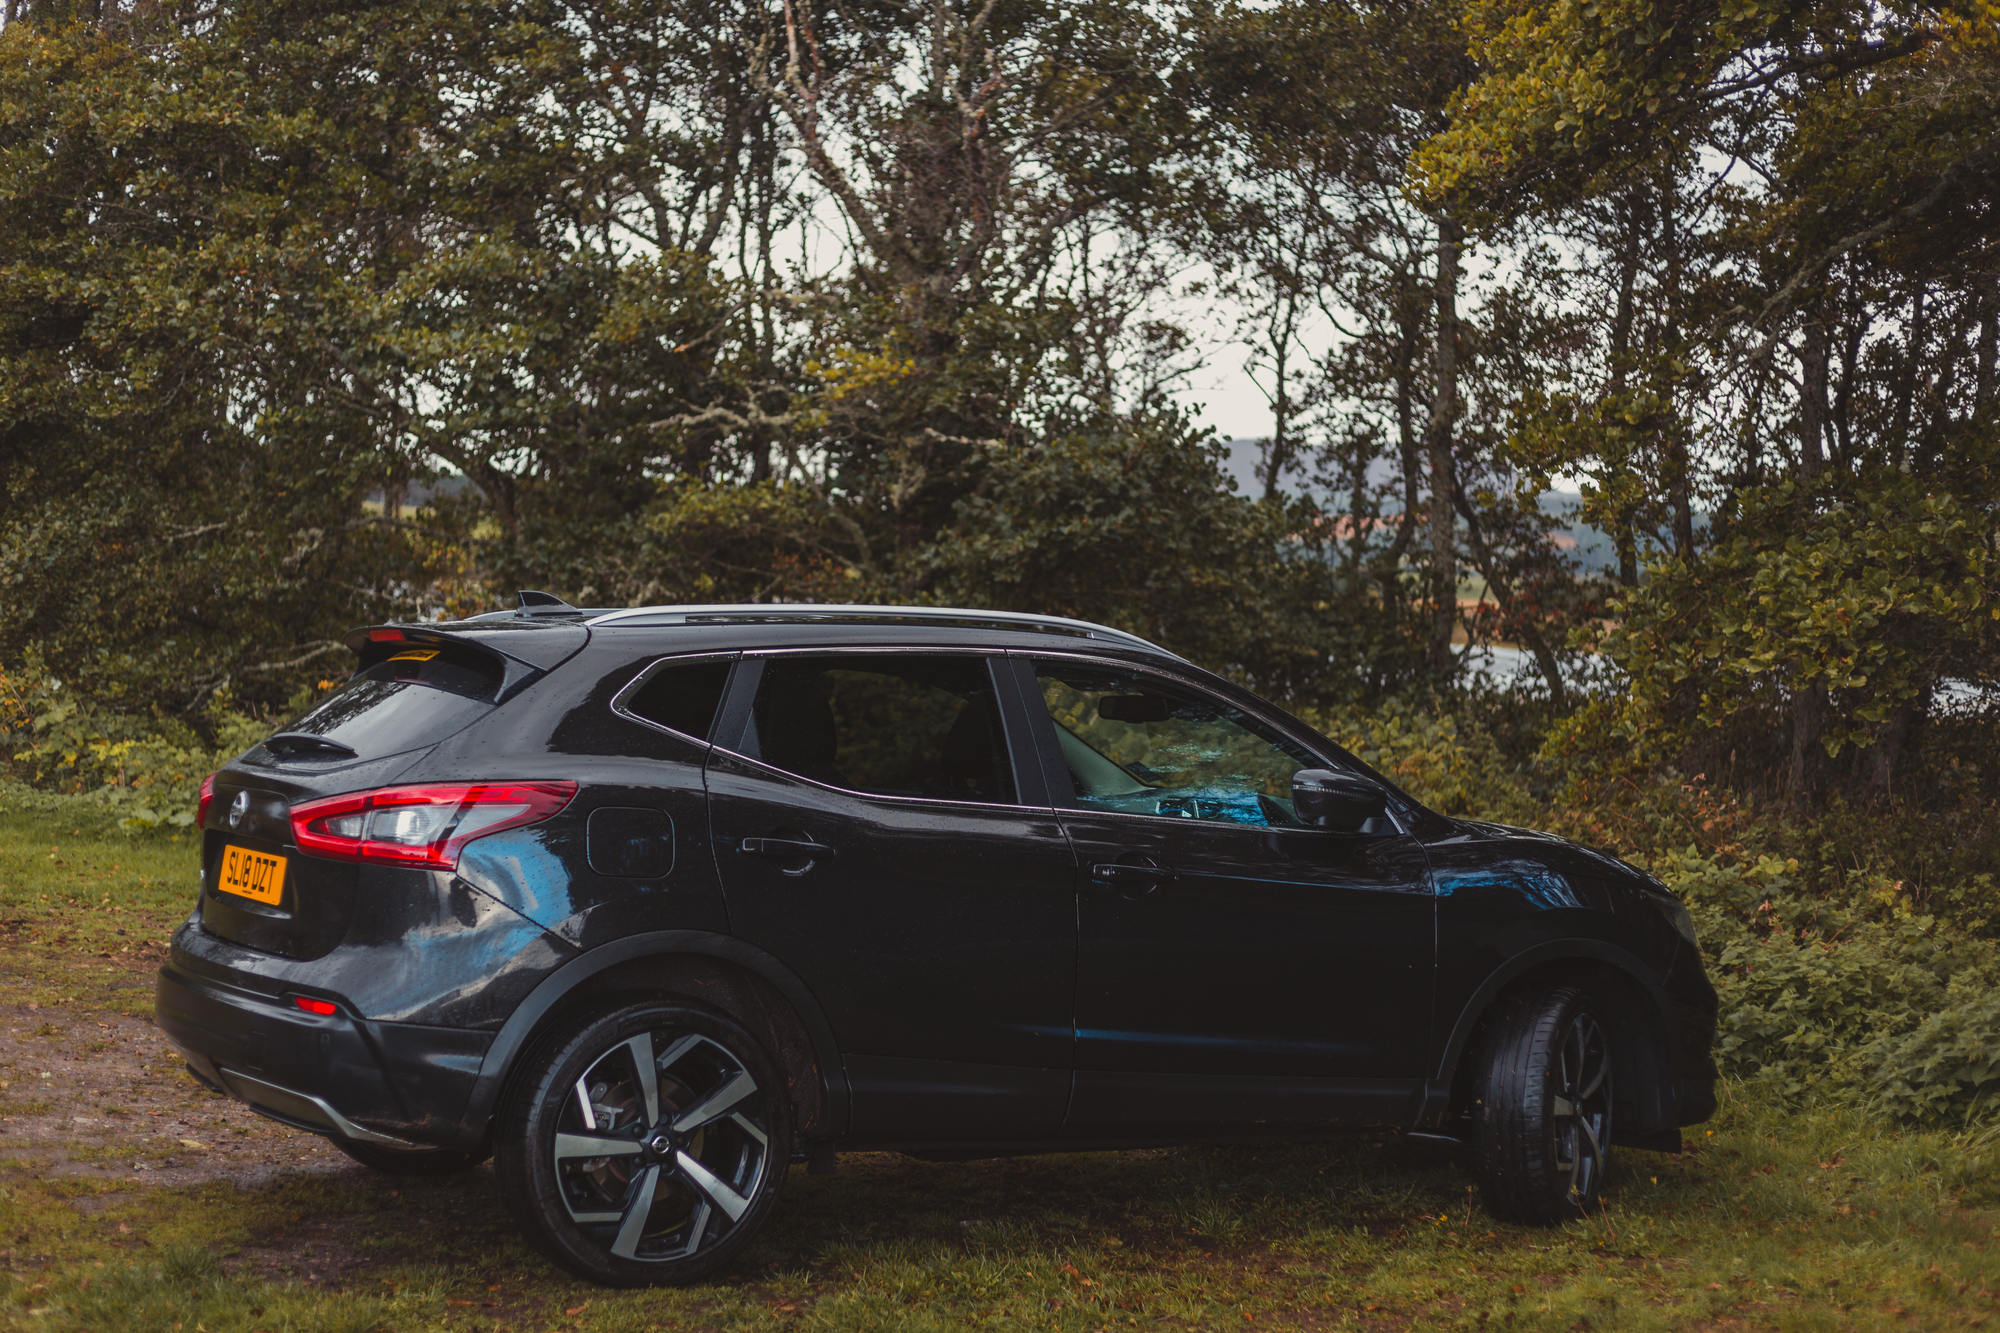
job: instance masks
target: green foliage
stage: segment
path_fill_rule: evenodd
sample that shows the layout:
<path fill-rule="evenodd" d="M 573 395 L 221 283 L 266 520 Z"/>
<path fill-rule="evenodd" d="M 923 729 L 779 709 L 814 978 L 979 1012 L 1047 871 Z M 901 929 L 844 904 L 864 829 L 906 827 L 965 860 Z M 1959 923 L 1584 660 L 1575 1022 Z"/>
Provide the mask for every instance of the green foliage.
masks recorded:
<path fill-rule="evenodd" d="M 1520 825 L 1533 823 L 1541 813 L 1522 772 L 1487 731 L 1464 713 L 1451 710 L 1445 699 L 1397 695 L 1357 708 L 1308 710 L 1302 715 L 1320 730 L 1432 808 L 1451 815 Z"/>
<path fill-rule="evenodd" d="M 270 721 L 233 710 L 228 692 L 218 692 L 194 717 L 148 717 L 112 709 L 55 681 L 43 664 L 33 657 L 13 670 L 0 663 L 0 777 L 32 790 L 86 795 L 114 813 L 127 831 L 161 828 L 184 829 L 192 826 L 201 779 L 270 732 Z"/>
<path fill-rule="evenodd" d="M 1662 755 L 1693 753 L 1692 766 L 1712 768 L 1734 749 L 1752 763 L 1775 764 L 1763 738 L 1792 729 L 1795 744 L 1820 745 L 1827 757 L 1901 742 L 1943 678 L 1991 682 L 2000 638 L 2000 561 L 1990 512 L 1977 500 L 1900 473 L 1869 472 L 1852 484 L 1825 490 L 1787 484 L 1743 496 L 1743 508 L 1701 562 L 1658 564 L 1649 583 L 1625 600 L 1623 620 L 1604 638 L 1604 649 L 1631 678 L 1617 724 L 1637 751 Z M 1824 703 L 1801 720 L 1794 704 L 1802 695 Z"/>
<path fill-rule="evenodd" d="M 1520 191 L 1554 202 L 1567 201 L 1650 155 L 1700 135 L 1707 119 L 1753 99 L 1784 100 L 1809 75 L 1822 99 L 1837 103 L 1850 97 L 1846 77 L 1939 44 L 1909 75 L 1946 95 L 1933 99 L 1895 98 L 1899 110 L 1937 130 L 1954 121 L 1965 131 L 1980 93 L 1959 83 L 1967 59 L 1993 54 L 2000 12 L 1985 0 L 1936 5 L 1857 6 L 1844 0 L 1726 0 L 1669 11 L 1627 0 L 1481 0 L 1466 7 L 1464 24 L 1471 51 L 1484 68 L 1453 105 L 1452 123 L 1416 156 L 1417 173 L 1429 191 L 1480 197 L 1494 207 L 1517 206 Z"/>
<path fill-rule="evenodd" d="M 1690 904 L 1722 1003 L 1715 1057 L 1728 1076 L 1757 1079 L 1765 1090 L 1790 1099 L 1841 1097 L 1898 1118 L 1923 1123 L 1959 1123 L 1988 1115 L 2000 1100 L 2000 1031 L 1990 1021 L 2000 998 L 2000 942 L 1955 931 L 1949 922 L 1912 910 L 1903 883 L 1861 873 L 1816 889 L 1796 860 L 1743 852 L 1724 858 L 1686 848 L 1652 855 L 1648 865 Z"/>
<path fill-rule="evenodd" d="M 1911 1122 L 1950 1123 L 1955 1120 L 1990 1119 L 2000 1103 L 2000 977 L 1994 971 L 1979 976 L 1967 971 L 1950 977 L 1936 1008 L 1907 1030 L 1891 1030 L 1863 1045 L 1854 1057 L 1877 1105 L 1893 1116 Z"/>
<path fill-rule="evenodd" d="M 629 261 L 594 248 L 586 220 L 603 166 L 566 137 L 551 76 L 589 78 L 570 62 L 578 36 L 547 11 L 403 3 L 349 10 L 258 0 L 183 23 L 169 10 L 146 10 L 117 25 L 10 22 L 0 42 L 0 434 L 0 589 L 9 604 L 0 655 L 14 660 L 32 643 L 53 670 L 115 707 L 197 715 L 225 685 L 244 701 L 276 706 L 340 655 L 337 631 L 356 622 L 457 607 L 481 522 L 490 520 L 514 549 L 539 538 L 529 519 L 545 510 L 584 525 L 615 520 L 654 489 L 657 460 L 682 440 L 656 424 L 678 405 L 704 399 L 717 292 L 704 263 L 666 247 Z M 457 526 L 365 502 L 448 468 L 471 480 L 485 512 Z"/>
<path fill-rule="evenodd" d="M 1407 668 L 1410 644 L 1397 630 L 1395 613 L 1347 578 L 1320 537 L 1321 515 L 1310 504 L 1254 501 L 1234 495 L 1221 472 L 1218 446 L 1178 417 L 1160 414 L 1060 436 L 1038 446 L 987 450 L 978 487 L 962 502 L 952 529 L 918 558 L 919 584 L 930 601 L 1071 614 L 1118 625 L 1280 697 L 1321 700 L 1374 695 Z"/>

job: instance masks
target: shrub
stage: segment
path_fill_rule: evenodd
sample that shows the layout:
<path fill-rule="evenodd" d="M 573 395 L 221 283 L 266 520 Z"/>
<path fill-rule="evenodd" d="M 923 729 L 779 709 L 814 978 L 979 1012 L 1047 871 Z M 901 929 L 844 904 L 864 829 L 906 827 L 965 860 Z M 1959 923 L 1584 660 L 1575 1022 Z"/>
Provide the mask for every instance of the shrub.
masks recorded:
<path fill-rule="evenodd" d="M 2000 1107 L 2000 946 L 1990 939 L 1952 929 L 1937 917 L 1915 910 L 1902 882 L 1855 871 L 1818 889 L 1796 859 L 1762 855 L 1735 863 L 1688 848 L 1652 856 L 1650 868 L 1680 893 L 1694 915 L 1721 1002 L 1715 1057 L 1726 1076 L 1757 1078 L 1784 1096 L 1826 1095 L 1879 1108 L 1898 1119 L 1930 1123 L 1978 1118 Z"/>
<path fill-rule="evenodd" d="M 1457 816 L 1513 823 L 1534 823 L 1540 812 L 1521 771 L 1508 761 L 1501 747 L 1483 727 L 1455 716 L 1435 697 L 1392 696 L 1371 705 L 1349 709 L 1305 709 L 1302 717 L 1432 808 Z"/>
<path fill-rule="evenodd" d="M 0 771 L 16 783 L 46 793 L 89 794 L 113 807 L 128 830 L 191 825 L 202 778 L 271 730 L 268 722 L 233 709 L 228 694 L 219 694 L 194 721 L 120 713 L 99 707 L 55 679 L 32 660 L 12 669 L 0 665 Z"/>

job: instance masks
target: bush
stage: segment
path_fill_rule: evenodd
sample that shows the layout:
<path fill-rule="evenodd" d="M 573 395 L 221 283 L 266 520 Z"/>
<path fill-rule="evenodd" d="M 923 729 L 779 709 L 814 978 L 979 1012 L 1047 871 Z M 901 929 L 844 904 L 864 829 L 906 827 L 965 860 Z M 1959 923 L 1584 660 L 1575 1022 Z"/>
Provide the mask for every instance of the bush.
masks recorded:
<path fill-rule="evenodd" d="M 1542 812 L 1529 791 L 1524 775 L 1485 728 L 1447 712 L 1437 697 L 1391 696 L 1377 703 L 1349 709 L 1304 709 L 1300 716 L 1429 806 L 1451 815 L 1519 824 L 1535 822 Z"/>
<path fill-rule="evenodd" d="M 186 827 L 192 824 L 202 778 L 269 732 L 269 722 L 233 709 L 228 694 L 220 694 L 192 720 L 120 713 L 94 705 L 31 661 L 12 669 L 0 664 L 0 772 L 21 788 L 43 793 L 86 794 L 114 808 L 125 828 Z"/>
<path fill-rule="evenodd" d="M 2000 1108 L 2000 990 L 1993 975 L 1967 972 L 1954 976 L 1945 988 L 1940 1007 L 1907 1031 L 1888 1032 L 1860 1048 L 1854 1061 L 1881 1108 L 1900 1119 L 1917 1122 L 1981 1119 Z"/>
<path fill-rule="evenodd" d="M 1783 1096 L 1824 1095 L 1873 1107 L 1901 1120 L 1934 1124 L 1979 1118 L 2000 1107 L 2000 945 L 1914 909 L 1902 882 L 1860 872 L 1849 873 L 1832 888 L 1814 889 L 1797 860 L 1763 854 L 1737 864 L 1688 848 L 1652 857 L 1650 868 L 1679 892 L 1693 913 L 1722 1003 L 1715 1054 L 1724 1075 L 1758 1079 Z"/>

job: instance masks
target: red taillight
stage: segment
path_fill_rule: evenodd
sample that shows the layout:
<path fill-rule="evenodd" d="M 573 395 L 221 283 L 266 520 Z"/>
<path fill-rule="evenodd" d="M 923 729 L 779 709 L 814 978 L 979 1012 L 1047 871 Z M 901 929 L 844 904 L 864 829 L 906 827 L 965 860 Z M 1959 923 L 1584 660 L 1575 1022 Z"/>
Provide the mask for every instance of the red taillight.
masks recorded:
<path fill-rule="evenodd" d="M 406 637 L 402 630 L 389 628 L 375 628 L 368 631 L 368 639 L 372 642 L 404 642 Z"/>
<path fill-rule="evenodd" d="M 211 805 L 214 797 L 215 775 L 211 774 L 204 778 L 200 786 L 195 827 L 197 831 L 205 828 L 207 812 Z"/>
<path fill-rule="evenodd" d="M 318 1016 L 332 1016 L 338 1013 L 338 1005 L 330 1001 L 299 995 L 291 996 L 294 1006 L 306 1013 Z"/>
<path fill-rule="evenodd" d="M 454 870 L 463 847 L 473 839 L 543 821 L 558 813 L 576 794 L 575 782 L 552 782 L 425 785 L 347 794 L 298 804 L 290 811 L 294 835 L 300 850 L 324 857 L 443 870 Z"/>

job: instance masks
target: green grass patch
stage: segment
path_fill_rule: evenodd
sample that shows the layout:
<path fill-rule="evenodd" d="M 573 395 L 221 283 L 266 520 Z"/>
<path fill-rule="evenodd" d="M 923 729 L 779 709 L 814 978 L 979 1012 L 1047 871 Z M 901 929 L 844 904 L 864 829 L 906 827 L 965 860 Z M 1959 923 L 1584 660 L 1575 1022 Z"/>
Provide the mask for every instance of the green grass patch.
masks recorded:
<path fill-rule="evenodd" d="M 2000 1287 L 1994 1138 L 1882 1130 L 1849 1110 L 1778 1111 L 1736 1086 L 1714 1128 L 1682 1157 L 1624 1153 L 1601 1215 L 1550 1231 L 1497 1225 L 1484 1214 L 1451 1153 L 1432 1146 L 1358 1138 L 1311 1146 L 1153 1151 L 940 1164 L 883 1155 L 850 1159 L 833 1179 L 793 1174 L 779 1217 L 733 1275 L 692 1291 L 610 1292 L 568 1279 L 525 1249 L 502 1214 L 490 1169 L 445 1181 L 394 1181 L 351 1172 L 175 1190 L 12 1176 L 0 1190 L 6 1275 L 0 1278 L 0 1327 L 26 1329 L 269 1329 L 702 1328 L 901 1329 L 1305 1326 L 1334 1328 L 1481 1327 L 1676 1329 L 1735 1323 L 1762 1328 L 1975 1327 L 1991 1319 Z"/>
<path fill-rule="evenodd" d="M 132 977 L 163 957 L 166 939 L 194 905 L 199 876 L 199 847 L 189 832 L 130 832 L 118 826 L 117 813 L 90 799 L 44 800 L 28 807 L 0 806 L 0 970 L 7 1000 L 52 1008 L 88 1002 L 89 1006 L 138 1015 L 150 1014 L 150 986 L 134 987 Z M 60 1025 L 66 1020 L 54 1015 L 42 1021 Z"/>

